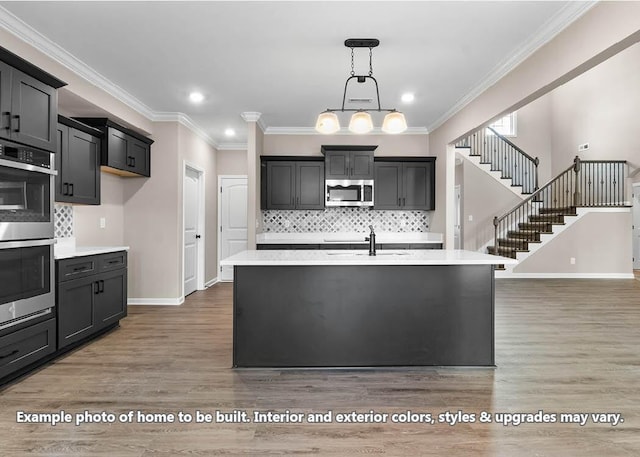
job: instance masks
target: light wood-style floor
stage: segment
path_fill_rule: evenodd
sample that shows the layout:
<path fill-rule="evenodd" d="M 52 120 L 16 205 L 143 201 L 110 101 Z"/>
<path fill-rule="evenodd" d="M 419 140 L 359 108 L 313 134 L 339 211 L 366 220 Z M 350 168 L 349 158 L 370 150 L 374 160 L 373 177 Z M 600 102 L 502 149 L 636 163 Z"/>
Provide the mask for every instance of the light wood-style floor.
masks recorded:
<path fill-rule="evenodd" d="M 132 456 L 275 455 L 304 454 L 342 456 L 357 454 L 380 454 L 396 456 L 640 456 L 640 282 L 636 280 L 497 280 L 496 285 L 496 369 L 287 370 L 265 370 L 235 371 L 230 369 L 232 344 L 231 312 L 232 286 L 223 283 L 192 295 L 181 307 L 129 307 L 130 314 L 117 330 L 0 391 L 0 456 Z M 518 412 L 621 412 L 625 422 L 615 427 L 604 424 L 523 424 L 516 427 L 496 424 L 340 424 L 119 424 L 52 425 L 16 423 L 16 411 L 53 412 L 62 409 L 71 413 L 107 411 L 121 414 L 136 409 L 147 413 L 244 410 L 251 414 L 257 410 L 304 412 L 404 412 Z"/>

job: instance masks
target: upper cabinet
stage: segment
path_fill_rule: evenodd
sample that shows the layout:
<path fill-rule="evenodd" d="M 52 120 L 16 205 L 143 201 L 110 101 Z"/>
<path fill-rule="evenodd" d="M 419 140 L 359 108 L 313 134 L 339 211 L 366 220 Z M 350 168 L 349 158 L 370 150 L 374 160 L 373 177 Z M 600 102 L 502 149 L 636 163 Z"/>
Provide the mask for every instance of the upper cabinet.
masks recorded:
<path fill-rule="evenodd" d="M 58 115 L 58 124 L 57 128 L 58 138 L 58 153 L 55 160 L 57 171 L 55 200 L 59 202 L 75 203 L 96 205 L 100 205 L 100 146 L 102 133 L 98 130 L 71 119 Z"/>
<path fill-rule="evenodd" d="M 324 185 L 325 165 L 322 160 L 305 158 L 288 157 L 261 157 L 261 208 L 285 210 L 296 209 L 304 210 L 317 209 L 324 209 Z"/>
<path fill-rule="evenodd" d="M 322 147 L 322 151 L 325 157 L 325 178 L 342 180 L 346 179 L 355 180 L 367 180 L 374 179 L 374 152 L 377 146 L 330 146 L 326 145 Z"/>
<path fill-rule="evenodd" d="M 36 67 L 19 57 L 0 47 L 0 137 L 20 143 L 53 152 L 56 151 L 57 143 L 56 127 L 57 123 L 57 89 L 66 84 Z"/>
<path fill-rule="evenodd" d="M 150 176 L 150 152 L 152 140 L 134 131 L 117 124 L 106 118 L 76 118 L 77 120 L 99 129 L 103 134 L 101 145 L 101 164 L 104 171 L 124 176 Z"/>
<path fill-rule="evenodd" d="M 435 210 L 435 157 L 395 158 L 389 157 L 376 159 L 375 166 L 375 193 L 374 208 L 385 210 Z"/>

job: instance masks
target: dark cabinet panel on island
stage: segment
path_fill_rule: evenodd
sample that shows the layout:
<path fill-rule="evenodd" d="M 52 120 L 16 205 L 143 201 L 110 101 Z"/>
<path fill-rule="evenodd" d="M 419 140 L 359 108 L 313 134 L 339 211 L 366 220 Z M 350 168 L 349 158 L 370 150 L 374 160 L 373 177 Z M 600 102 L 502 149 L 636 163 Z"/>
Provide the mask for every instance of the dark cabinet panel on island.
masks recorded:
<path fill-rule="evenodd" d="M 57 89 L 66 84 L 16 55 L 0 47 L 0 137 L 48 151 L 56 151 L 56 129 L 58 104 Z"/>
<path fill-rule="evenodd" d="M 58 139 L 58 154 L 56 158 L 56 166 L 58 173 L 56 180 L 56 191 L 55 200 L 59 202 L 75 203 L 96 205 L 100 205 L 100 142 L 101 132 L 71 119 L 59 116 L 57 129 Z"/>
<path fill-rule="evenodd" d="M 261 209 L 289 210 L 294 209 L 307 210 L 324 209 L 324 162 L 317 159 L 313 160 L 298 160 L 294 157 L 289 160 L 282 160 L 282 158 L 265 157 L 261 158 Z"/>
<path fill-rule="evenodd" d="M 427 158 L 411 158 L 402 160 L 390 158 L 378 158 L 375 163 L 375 187 L 376 185 L 374 208 L 384 210 L 435 210 L 435 158 L 429 157 Z"/>
<path fill-rule="evenodd" d="M 106 118 L 74 118 L 100 130 L 104 134 L 101 145 L 101 164 L 104 171 L 119 175 L 132 177 L 139 176 L 150 177 L 150 155 L 152 140 L 132 130 L 122 126 Z"/>

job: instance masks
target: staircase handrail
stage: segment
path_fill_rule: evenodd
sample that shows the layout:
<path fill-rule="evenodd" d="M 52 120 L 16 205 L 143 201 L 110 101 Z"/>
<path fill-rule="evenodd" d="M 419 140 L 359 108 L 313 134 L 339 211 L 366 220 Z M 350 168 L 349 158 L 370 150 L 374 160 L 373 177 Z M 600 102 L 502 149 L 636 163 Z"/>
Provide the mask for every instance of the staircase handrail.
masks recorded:
<path fill-rule="evenodd" d="M 516 150 L 526 158 L 535 164 L 536 166 L 539 165 L 539 158 L 537 157 L 534 158 L 532 157 L 501 134 L 491 127 L 487 125 L 486 129 L 490 130 L 493 134 L 512 147 Z"/>
<path fill-rule="evenodd" d="M 501 222 L 518 212 L 519 217 L 513 217 L 508 223 L 515 225 L 522 221 L 520 216 L 528 216 L 529 212 L 522 209 L 534 201 L 545 201 L 538 198 L 543 194 L 547 196 L 560 197 L 563 203 L 570 201 L 570 207 L 583 206 L 587 207 L 624 206 L 625 180 L 624 168 L 615 168 L 611 165 L 626 164 L 627 160 L 581 160 L 577 155 L 571 166 L 561 172 L 543 186 L 535 191 L 527 198 L 500 217 L 495 216 L 493 220 L 494 228 L 494 250 L 497 254 L 498 244 L 498 228 Z M 610 166 L 605 169 L 587 166 L 585 173 L 582 168 L 590 164 L 601 164 Z M 604 180 L 607 176 L 606 171 L 612 172 L 613 178 L 609 183 Z M 553 190 L 552 186 L 561 181 L 563 187 Z M 611 201 L 612 195 L 623 200 L 616 203 Z M 600 183 L 600 190 L 594 188 Z M 616 182 L 616 178 L 620 179 L 623 182 Z M 608 202 L 600 201 L 604 198 Z M 508 226 L 503 230 L 509 230 Z M 601 190 L 605 184 L 604 191 Z M 582 194 L 588 192 L 587 196 Z M 545 194 L 548 190 L 552 191 Z M 573 177 L 569 176 L 573 173 Z"/>

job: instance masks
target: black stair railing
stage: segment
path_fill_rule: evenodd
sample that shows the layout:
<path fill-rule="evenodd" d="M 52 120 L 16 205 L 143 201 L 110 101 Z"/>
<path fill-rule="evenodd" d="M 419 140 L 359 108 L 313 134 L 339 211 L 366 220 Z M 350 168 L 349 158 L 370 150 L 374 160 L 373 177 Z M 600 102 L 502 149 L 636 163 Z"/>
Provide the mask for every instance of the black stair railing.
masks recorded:
<path fill-rule="evenodd" d="M 539 159 L 529 155 L 491 127 L 484 127 L 457 143 L 457 147 L 470 147 L 470 155 L 480 157 L 480 162 L 490 164 L 492 170 L 502 172 L 501 178 L 510 178 L 514 186 L 522 186 L 522 193 L 530 194 L 538 189 L 538 171 Z"/>
<path fill-rule="evenodd" d="M 502 216 L 494 218 L 494 245 L 490 252 L 494 254 L 515 256 L 517 250 L 527 250 L 528 243 L 540 241 L 539 237 L 541 233 L 551 233 L 553 223 L 562 223 L 564 215 L 575 215 L 576 207 L 606 207 L 625 206 L 625 191 L 626 161 L 584 161 L 576 156 L 572 165 Z"/>

